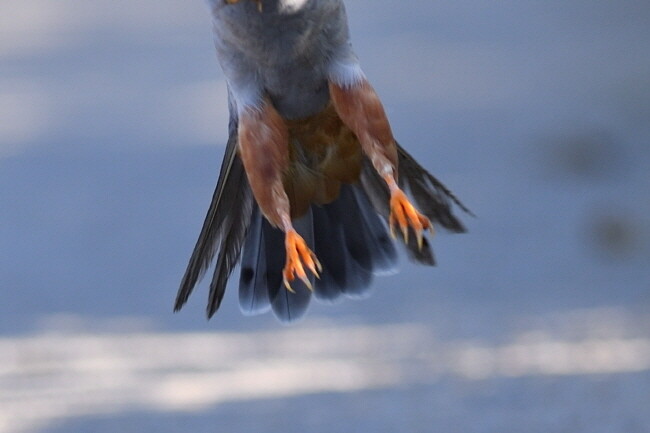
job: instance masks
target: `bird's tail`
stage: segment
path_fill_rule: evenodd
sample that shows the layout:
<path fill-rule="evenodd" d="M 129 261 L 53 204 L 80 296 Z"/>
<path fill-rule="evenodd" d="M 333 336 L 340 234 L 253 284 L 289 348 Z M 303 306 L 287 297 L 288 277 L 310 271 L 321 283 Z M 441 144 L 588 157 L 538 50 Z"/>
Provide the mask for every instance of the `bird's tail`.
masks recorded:
<path fill-rule="evenodd" d="M 333 301 L 343 296 L 357 298 L 367 294 L 373 275 L 395 271 L 397 256 L 388 228 L 390 194 L 386 185 L 368 159 L 364 158 L 359 183 L 341 185 L 339 197 L 331 203 L 319 206 L 312 204 L 303 216 L 293 221 L 294 227 L 305 240 L 324 267 L 319 280 L 309 273 L 314 295 L 318 300 Z M 298 278 L 291 283 L 295 293 L 291 293 L 283 287 L 282 271 L 285 264 L 284 232 L 272 227 L 255 205 L 242 256 L 239 293 L 240 307 L 245 314 L 253 315 L 272 310 L 279 319 L 285 322 L 292 322 L 303 316 L 307 309 L 313 292 Z M 467 213 L 471 213 L 444 185 L 428 172 L 400 146 L 398 146 L 399 167 L 398 182 L 401 188 L 411 195 L 417 208 L 435 224 L 451 232 L 464 232 L 465 228 L 451 210 L 454 204 Z M 416 237 L 412 232 L 405 246 L 411 260 L 421 264 L 434 265 L 436 261 L 429 243 L 425 237 L 421 246 L 417 244 Z"/>
<path fill-rule="evenodd" d="M 312 205 L 305 215 L 293 221 L 295 228 L 305 240 L 321 262 L 323 269 L 318 280 L 310 275 L 314 295 L 317 299 L 332 302 L 342 296 L 357 298 L 367 294 L 373 274 L 391 272 L 396 266 L 397 255 L 386 226 L 369 201 L 360 184 L 346 184 L 341 187 L 340 195 L 334 202 L 320 206 Z M 256 206 L 253 214 L 242 256 L 239 293 L 240 307 L 245 314 L 260 314 L 271 309 L 279 319 L 285 322 L 295 321 L 305 314 L 313 293 L 298 278 L 291 283 L 295 293 L 291 293 L 283 287 L 282 272 L 285 262 L 284 233 L 270 225 Z"/>

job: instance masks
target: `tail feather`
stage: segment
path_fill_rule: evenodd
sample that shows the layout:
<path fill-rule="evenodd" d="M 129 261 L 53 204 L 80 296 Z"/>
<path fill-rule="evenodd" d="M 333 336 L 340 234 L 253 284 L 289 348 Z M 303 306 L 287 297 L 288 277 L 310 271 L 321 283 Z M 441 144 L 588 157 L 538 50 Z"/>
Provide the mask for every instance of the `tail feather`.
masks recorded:
<path fill-rule="evenodd" d="M 426 177 L 404 177 L 407 190 L 410 192 L 419 210 L 431 220 L 436 222 L 446 229 L 452 232 L 459 233 L 467 232 L 464 225 L 451 213 L 449 203 L 446 203 L 444 198 L 435 189 Z"/>
<path fill-rule="evenodd" d="M 254 202 L 241 159 L 237 156 L 238 120 L 232 107 L 232 102 L 229 95 L 229 105 L 231 114 L 229 124 L 229 136 L 217 184 L 199 236 L 179 288 L 174 306 L 174 311 L 179 311 L 187 301 L 197 283 L 201 279 L 213 260 L 216 253 L 220 252 L 218 260 L 221 264 L 220 269 L 225 272 L 225 276 L 213 278 L 213 286 L 211 290 L 215 296 L 211 299 L 208 309 L 216 311 L 223 295 L 223 289 L 230 273 L 238 258 L 242 239 L 246 232 L 246 225 L 250 218 L 250 212 Z M 238 226 L 239 239 L 230 234 L 233 224 Z M 236 204 L 227 206 L 223 203 L 232 203 Z"/>
<path fill-rule="evenodd" d="M 247 235 L 251 212 L 253 207 L 254 200 L 250 188 L 241 188 L 240 195 L 231 208 L 229 216 L 223 224 L 224 233 L 219 252 L 212 280 L 210 286 L 207 310 L 208 318 L 212 317 L 219 307 L 223 298 L 226 288 L 226 284 L 233 269 L 237 264 L 239 260 L 242 247 Z M 235 177 L 233 180 L 241 183 L 245 183 L 245 174 L 242 169 L 238 174 L 239 178 Z"/>
<path fill-rule="evenodd" d="M 398 257 L 387 232 L 387 228 L 373 209 L 359 186 L 342 185 L 340 197 L 332 203 L 321 206 L 312 205 L 310 210 L 302 217 L 293 221 L 294 226 L 317 256 L 323 267 L 320 279 L 311 279 L 316 299 L 332 302 L 343 296 L 356 298 L 364 296 L 367 292 L 374 274 L 393 270 Z M 240 280 L 240 307 L 247 314 L 258 314 L 271 309 L 282 322 L 291 322 L 299 319 L 307 310 L 312 293 L 303 283 L 296 279 L 291 283 L 295 293 L 288 292 L 282 284 L 282 271 L 285 259 L 284 234 L 279 230 L 272 228 L 257 209 L 255 209 L 242 256 L 242 276 Z"/>
<path fill-rule="evenodd" d="M 267 285 L 267 253 L 266 244 L 263 227 L 264 219 L 256 204 L 251 217 L 251 222 L 248 235 L 243 249 L 241 270 L 239 288 L 239 302 L 242 312 L 246 315 L 255 315 L 265 313 L 271 309 Z"/>
<path fill-rule="evenodd" d="M 322 207 L 317 220 L 316 234 L 316 247 L 315 252 L 323 267 L 323 277 L 317 282 L 316 293 L 319 298 L 334 301 L 343 294 L 348 293 L 354 294 L 364 290 L 370 283 L 372 274 L 359 265 L 358 261 L 354 259 L 347 243 L 346 234 L 346 228 L 343 222 L 344 214 L 352 210 L 346 209 L 348 202 L 339 197 L 336 201 Z M 355 226 L 359 227 L 359 222 L 355 221 Z"/>
<path fill-rule="evenodd" d="M 457 217 L 453 215 L 451 208 L 452 203 L 457 205 L 460 209 L 469 214 L 473 215 L 471 211 L 441 182 L 420 165 L 405 149 L 398 145 L 399 173 L 399 184 L 407 187 L 410 191 L 414 199 L 422 212 L 433 221 L 437 222 L 445 228 L 453 232 L 466 232 L 465 228 Z"/>
<path fill-rule="evenodd" d="M 389 205 L 390 199 L 390 194 L 384 181 L 372 166 L 369 160 L 365 158 L 361 176 L 361 182 L 364 190 L 371 202 L 376 212 L 380 214 L 386 222 L 388 222 L 390 211 Z M 421 264 L 433 266 L 435 262 L 429 243 L 424 239 L 421 249 L 416 243 L 415 236 L 409 236 L 409 242 L 404 245 L 406 249 L 409 259 Z M 402 187 L 402 172 L 400 172 L 399 180 Z"/>
<path fill-rule="evenodd" d="M 315 234 L 315 253 L 323 267 L 320 277 L 316 284 L 315 291 L 315 295 L 317 299 L 325 301 L 332 302 L 339 298 L 343 291 L 348 279 L 348 265 L 347 252 L 344 246 L 343 234 L 341 229 L 332 219 L 331 212 L 329 208 L 332 204 L 321 207 L 313 207 L 314 224 L 318 228 Z"/>
<path fill-rule="evenodd" d="M 420 247 L 417 243 L 417 239 L 411 231 L 408 241 L 406 244 L 406 249 L 408 257 L 410 260 L 421 264 L 431 266 L 435 266 L 436 262 L 435 260 L 435 256 L 428 240 L 425 236 L 422 240 L 422 246 Z"/>
<path fill-rule="evenodd" d="M 285 237 L 282 231 L 273 227 L 263 216 L 254 199 L 241 161 L 236 154 L 236 117 L 231 122 L 231 133 L 217 187 L 200 235 L 189 263 L 176 299 L 175 312 L 181 308 L 218 250 L 219 254 L 210 289 L 207 313 L 210 318 L 219 308 L 230 273 L 242 254 L 239 300 L 242 313 L 249 315 L 260 314 L 271 310 L 282 322 L 292 322 L 301 318 L 308 308 L 313 293 L 299 279 L 291 282 L 295 293 L 288 292 L 283 285 L 282 271 L 285 264 Z M 367 295 L 373 275 L 394 271 L 397 259 L 395 248 L 387 229 L 390 196 L 387 186 L 368 160 L 364 157 L 359 184 L 342 184 L 338 199 L 323 206 L 312 205 L 303 217 L 294 220 L 294 225 L 324 266 L 319 280 L 310 276 L 316 299 L 332 302 L 342 296 L 357 298 Z M 452 232 L 464 232 L 465 228 L 451 210 L 454 204 L 467 213 L 471 213 L 444 185 L 422 167 L 398 144 L 399 172 L 398 181 L 401 187 L 412 195 L 416 206 L 433 222 Z M 415 236 L 410 236 L 405 246 L 410 259 L 422 264 L 435 265 L 435 259 L 429 243 L 425 237 L 422 248 L 418 247 Z"/>
<path fill-rule="evenodd" d="M 241 274 L 239 289 L 239 301 L 242 312 L 247 315 L 255 315 L 264 313 L 272 309 L 276 316 L 283 322 L 292 322 L 302 317 L 307 310 L 311 295 L 310 290 L 299 280 L 294 280 L 291 287 L 296 293 L 290 293 L 284 288 L 282 271 L 285 264 L 286 256 L 284 245 L 284 233 L 280 230 L 271 226 L 256 206 L 253 212 L 251 224 L 242 255 Z M 294 227 L 312 249 L 314 244 L 313 235 L 313 222 L 309 210 L 304 216 L 293 221 Z"/>
<path fill-rule="evenodd" d="M 374 274 L 390 274 L 396 271 L 397 252 L 387 230 L 387 226 L 373 208 L 363 190 L 357 186 L 349 188 L 349 194 L 353 196 L 349 201 L 354 204 L 356 212 L 356 219 L 353 212 L 347 213 L 351 220 L 349 224 L 344 223 L 349 240 L 348 247 L 357 261 L 363 265 L 364 258 L 369 258 L 367 269 Z M 350 243 L 355 238 L 351 232 L 361 232 L 365 236 L 353 247 Z M 355 255 L 355 250 L 360 252 Z"/>
<path fill-rule="evenodd" d="M 362 189 L 370 202 L 374 210 L 386 221 L 388 221 L 390 210 L 389 204 L 390 200 L 390 193 L 385 182 L 377 172 L 368 158 L 364 156 L 362 169 L 360 175 L 360 181 Z"/>
<path fill-rule="evenodd" d="M 273 228 L 265 221 L 267 230 L 272 231 L 273 242 L 269 242 L 268 245 L 277 245 L 267 250 L 267 257 L 273 254 L 274 266 L 267 268 L 267 272 L 272 274 L 273 278 L 268 287 L 272 310 L 278 319 L 285 323 L 291 323 L 303 317 L 307 310 L 311 299 L 311 291 L 299 278 L 291 282 L 293 294 L 284 287 L 282 273 L 286 257 L 284 245 L 284 233 L 277 229 Z M 293 221 L 294 228 L 300 234 L 312 250 L 314 246 L 313 223 L 311 212 L 308 210 L 306 214 Z M 309 275 L 310 283 L 314 286 L 314 275 Z M 274 262 L 281 258 L 281 263 Z"/>

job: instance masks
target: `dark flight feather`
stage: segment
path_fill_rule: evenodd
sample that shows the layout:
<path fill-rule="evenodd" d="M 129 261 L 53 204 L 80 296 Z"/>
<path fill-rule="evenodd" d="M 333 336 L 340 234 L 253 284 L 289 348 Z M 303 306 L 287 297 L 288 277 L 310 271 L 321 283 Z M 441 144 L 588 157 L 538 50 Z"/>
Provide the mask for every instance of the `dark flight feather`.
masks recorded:
<path fill-rule="evenodd" d="M 267 252 L 266 244 L 263 227 L 264 218 L 261 213 L 257 205 L 255 205 L 252 214 L 248 234 L 243 249 L 241 261 L 241 267 L 239 287 L 239 302 L 242 313 L 246 315 L 253 315 L 265 313 L 271 308 L 268 294 L 266 277 L 267 273 L 267 262 L 266 258 Z"/>
<path fill-rule="evenodd" d="M 379 215 L 372 207 L 366 195 L 358 184 L 345 187 L 341 192 L 348 203 L 347 221 L 343 223 L 345 228 L 347 246 L 353 257 L 363 268 L 376 275 L 396 272 L 397 253 L 386 226 L 382 221 Z"/>
<path fill-rule="evenodd" d="M 285 236 L 281 230 L 272 228 L 269 223 L 268 228 L 273 231 L 273 235 L 276 239 L 273 243 L 266 244 L 271 246 L 266 253 L 276 255 L 277 262 L 273 268 L 269 267 L 266 269 L 267 273 L 280 275 L 276 281 L 269 281 L 268 291 L 272 309 L 276 317 L 284 323 L 291 323 L 303 317 L 307 310 L 311 299 L 312 291 L 298 278 L 291 282 L 293 293 L 289 292 L 285 287 L 282 281 L 282 272 L 285 263 L 286 253 L 284 246 Z M 310 249 L 314 250 L 314 239 L 312 214 L 309 209 L 306 214 L 292 221 L 294 228 L 304 239 Z M 308 272 L 308 278 L 313 287 L 315 283 L 315 276 Z"/>
<path fill-rule="evenodd" d="M 207 314 L 209 319 L 217 311 L 221 303 L 229 276 L 239 260 L 241 250 L 246 237 L 254 204 L 254 198 L 251 190 L 248 186 L 246 175 L 241 160 L 236 156 L 230 176 L 233 184 L 240 185 L 239 194 L 233 200 L 229 200 L 230 207 L 228 211 L 230 215 L 223 224 L 225 236 L 222 236 L 217 262 L 210 287 Z"/>
<path fill-rule="evenodd" d="M 358 261 L 353 258 L 348 246 L 346 236 L 346 228 L 343 220 L 346 212 L 351 212 L 354 207 L 353 196 L 347 194 L 343 191 L 350 189 L 350 185 L 342 185 L 341 194 L 338 199 L 317 209 L 318 213 L 315 219 L 315 237 L 316 241 L 315 253 L 323 265 L 321 279 L 316 282 L 316 293 L 318 298 L 330 301 L 336 300 L 340 295 L 348 293 L 356 293 L 368 287 L 371 281 L 372 274 L 359 265 Z M 362 222 L 357 219 L 354 224 L 353 228 L 358 228 Z M 366 249 L 365 254 L 371 254 Z"/>
<path fill-rule="evenodd" d="M 312 205 L 305 215 L 293 221 L 294 226 L 317 256 L 323 267 L 319 280 L 310 275 L 310 280 L 314 288 L 313 294 L 317 299 L 332 302 L 343 296 L 357 298 L 365 296 L 369 289 L 373 274 L 392 271 L 398 258 L 385 226 L 373 209 L 359 185 L 342 185 L 340 197 L 332 203 L 320 206 Z M 242 274 L 239 287 L 240 307 L 245 314 L 259 314 L 267 311 L 271 307 L 275 315 L 283 322 L 293 322 L 301 318 L 307 310 L 312 293 L 302 282 L 296 279 L 291 283 L 295 293 L 287 292 L 282 283 L 282 270 L 285 264 L 284 235 L 280 230 L 272 227 L 261 215 L 258 210 L 254 210 L 248 235 L 242 255 Z"/>
<path fill-rule="evenodd" d="M 398 154 L 398 167 L 399 172 L 398 181 L 401 185 L 406 184 L 411 191 L 422 213 L 423 213 L 433 221 L 436 221 L 449 230 L 453 232 L 465 232 L 466 230 L 462 224 L 453 214 L 451 210 L 451 202 L 455 203 L 459 208 L 470 215 L 475 216 L 445 185 L 432 175 L 415 160 L 404 148 L 397 144 Z M 416 184 L 415 191 L 413 191 L 412 185 Z"/>
<path fill-rule="evenodd" d="M 217 251 L 223 251 L 222 268 L 232 270 L 233 262 L 239 254 L 239 250 L 234 251 L 238 243 L 234 235 L 230 235 L 230 231 L 242 222 L 247 226 L 250 220 L 250 214 L 237 214 L 237 212 L 251 212 L 253 199 L 241 160 L 237 154 L 237 135 L 238 121 L 231 106 L 231 115 L 229 125 L 229 136 L 216 188 L 200 233 L 181 283 L 174 306 L 174 311 L 179 311 L 186 302 L 198 281 L 204 274 L 211 263 Z M 221 281 L 213 281 L 216 296 Z M 247 228 L 239 227 L 238 233 L 245 232 Z M 224 246 L 230 248 L 229 252 L 224 250 Z"/>

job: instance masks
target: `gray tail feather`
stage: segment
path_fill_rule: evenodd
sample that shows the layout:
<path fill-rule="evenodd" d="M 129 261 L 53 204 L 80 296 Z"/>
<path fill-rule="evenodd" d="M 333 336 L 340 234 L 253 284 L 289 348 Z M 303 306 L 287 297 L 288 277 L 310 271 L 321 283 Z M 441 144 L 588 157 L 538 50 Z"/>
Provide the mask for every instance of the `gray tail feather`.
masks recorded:
<path fill-rule="evenodd" d="M 291 287 L 296 293 L 290 293 L 284 288 L 282 272 L 286 258 L 284 243 L 285 237 L 282 231 L 273 227 L 269 223 L 262 215 L 259 208 L 255 205 L 248 234 L 243 248 L 239 294 L 240 308 L 245 315 L 255 315 L 264 313 L 272 309 L 276 316 L 283 322 L 292 322 L 303 316 L 307 309 L 311 298 L 311 291 L 299 280 L 294 280 Z M 312 213 L 308 212 L 305 216 L 293 221 L 294 227 L 313 250 L 314 244 Z M 313 284 L 313 276 L 310 276 Z"/>
<path fill-rule="evenodd" d="M 256 204 L 251 217 L 251 223 L 243 249 L 240 282 L 240 287 L 246 289 L 239 289 L 239 301 L 242 311 L 249 316 L 264 313 L 271 309 L 267 286 L 280 284 L 282 275 L 275 275 L 267 273 L 267 252 L 266 243 L 270 241 L 277 243 L 275 239 L 267 240 L 273 233 L 268 231 L 264 225 L 268 223 L 262 216 Z M 276 254 L 270 256 L 268 260 L 272 261 L 271 268 L 277 268 L 283 266 L 282 260 L 276 257 L 284 250 L 280 249 Z"/>
<path fill-rule="evenodd" d="M 306 215 L 294 221 L 294 225 L 324 266 L 319 279 L 311 278 L 315 297 L 320 300 L 333 301 L 343 295 L 354 298 L 366 295 L 373 275 L 395 268 L 397 255 L 387 229 L 358 185 L 343 185 L 338 199 L 330 204 L 322 206 L 313 205 Z M 285 260 L 284 235 L 281 231 L 271 227 L 257 207 L 253 212 L 252 219 L 242 258 L 239 293 L 240 307 L 245 314 L 260 314 L 271 309 L 282 322 L 292 322 L 303 316 L 307 309 L 312 293 L 300 280 L 293 280 L 292 287 L 296 293 L 290 293 L 282 286 L 282 271 Z"/>

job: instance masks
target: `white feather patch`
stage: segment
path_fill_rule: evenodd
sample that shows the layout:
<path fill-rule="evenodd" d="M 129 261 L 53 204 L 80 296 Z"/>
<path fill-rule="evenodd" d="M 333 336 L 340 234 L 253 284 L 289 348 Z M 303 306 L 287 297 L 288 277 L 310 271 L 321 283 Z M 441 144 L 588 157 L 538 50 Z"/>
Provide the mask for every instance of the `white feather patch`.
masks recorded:
<path fill-rule="evenodd" d="M 358 61 L 333 61 L 329 68 L 328 74 L 331 81 L 344 88 L 349 88 L 365 80 L 365 76 Z"/>
<path fill-rule="evenodd" d="M 307 4 L 308 0 L 280 0 L 280 10 L 285 13 L 293 13 L 298 11 L 304 7 Z"/>

